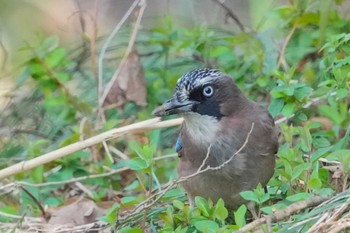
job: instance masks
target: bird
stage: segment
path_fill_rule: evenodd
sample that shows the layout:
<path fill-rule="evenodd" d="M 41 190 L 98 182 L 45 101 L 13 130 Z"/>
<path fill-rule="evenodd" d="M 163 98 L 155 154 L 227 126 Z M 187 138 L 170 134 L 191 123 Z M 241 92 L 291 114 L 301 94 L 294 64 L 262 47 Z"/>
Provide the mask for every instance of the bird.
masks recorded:
<path fill-rule="evenodd" d="M 178 79 L 174 93 L 171 99 L 165 102 L 154 110 L 153 114 L 160 117 L 168 115 L 178 114 L 182 116 L 184 120 L 179 130 L 179 136 L 175 146 L 179 157 L 178 170 L 179 177 L 189 177 L 181 183 L 187 194 L 190 206 L 195 206 L 195 197 L 199 196 L 216 201 L 222 198 L 227 208 L 236 210 L 240 205 L 248 203 L 241 197 L 240 192 L 254 189 L 260 183 L 264 187 L 274 174 L 275 159 L 278 148 L 278 130 L 269 112 L 257 103 L 248 99 L 240 90 L 235 83 L 232 77 L 216 69 L 208 68 L 200 68 L 186 73 Z"/>

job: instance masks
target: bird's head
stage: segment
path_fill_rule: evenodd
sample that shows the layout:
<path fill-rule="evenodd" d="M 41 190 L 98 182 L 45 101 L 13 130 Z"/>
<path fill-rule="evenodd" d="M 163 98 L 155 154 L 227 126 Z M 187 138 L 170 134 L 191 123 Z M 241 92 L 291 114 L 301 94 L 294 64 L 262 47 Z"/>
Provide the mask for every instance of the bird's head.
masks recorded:
<path fill-rule="evenodd" d="M 221 117 L 230 115 L 243 105 L 244 105 L 245 98 L 234 83 L 231 77 L 215 69 L 203 68 L 205 69 L 197 69 L 183 75 L 177 82 L 176 88 L 173 97 L 154 110 L 153 114 L 157 116 L 162 116 L 182 113 L 185 116 L 192 113 L 209 116 L 214 118 L 219 121 Z"/>

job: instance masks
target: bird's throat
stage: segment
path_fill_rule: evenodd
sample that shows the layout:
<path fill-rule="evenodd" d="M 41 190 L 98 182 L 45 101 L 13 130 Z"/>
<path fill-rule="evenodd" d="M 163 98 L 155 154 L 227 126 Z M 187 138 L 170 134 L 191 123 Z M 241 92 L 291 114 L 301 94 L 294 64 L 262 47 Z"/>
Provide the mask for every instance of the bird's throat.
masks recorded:
<path fill-rule="evenodd" d="M 206 145 L 208 146 L 215 140 L 216 134 L 219 128 L 219 121 L 214 117 L 206 115 L 202 115 L 195 113 L 188 113 L 183 116 L 184 118 L 184 122 L 185 126 L 184 129 L 186 132 L 188 136 L 194 144 L 199 145 Z"/>

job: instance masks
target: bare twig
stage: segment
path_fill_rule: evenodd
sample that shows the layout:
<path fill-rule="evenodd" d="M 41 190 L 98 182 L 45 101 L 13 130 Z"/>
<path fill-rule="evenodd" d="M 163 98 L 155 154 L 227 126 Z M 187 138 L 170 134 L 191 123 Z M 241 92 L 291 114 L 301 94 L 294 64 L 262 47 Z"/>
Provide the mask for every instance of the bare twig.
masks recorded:
<path fill-rule="evenodd" d="M 276 69 L 278 70 L 283 62 L 286 49 L 291 38 L 295 31 L 297 27 L 297 24 L 294 24 L 292 28 L 288 34 L 285 40 L 284 41 L 280 54 L 277 64 L 277 65 Z"/>
<path fill-rule="evenodd" d="M 90 16 L 88 13 L 83 11 L 81 7 L 80 2 L 76 0 L 74 0 L 74 2 L 78 9 L 78 11 L 73 13 L 72 16 L 77 15 L 78 15 L 79 23 L 81 28 L 82 50 L 81 55 L 75 59 L 77 64 L 76 63 L 76 67 L 80 67 L 84 60 L 84 59 L 88 53 L 87 41 L 84 35 L 87 33 L 86 30 L 86 22 L 84 17 L 84 13 Z"/>
<path fill-rule="evenodd" d="M 24 216 L 15 215 L 3 212 L 0 212 L 0 216 L 6 217 L 7 218 L 18 219 L 22 219 L 23 217 Z"/>
<path fill-rule="evenodd" d="M 48 219 L 48 217 L 44 209 L 41 204 L 36 197 L 32 196 L 34 195 L 30 193 L 32 192 L 30 192 L 25 188 L 22 186 L 19 187 L 34 201 L 34 202 L 39 208 L 41 213 L 44 220 L 47 221 Z"/>
<path fill-rule="evenodd" d="M 313 226 L 305 233 L 311 233 L 316 232 L 324 225 L 320 224 L 325 220 L 328 219 L 331 214 L 330 212 L 327 212 L 323 214 L 322 217 L 321 216 L 315 224 L 313 224 Z M 313 219 L 311 218 L 316 218 L 319 216 L 313 216 L 315 217 L 304 219 L 306 220 L 302 221 L 295 225 L 303 225 L 306 223 L 304 222 L 308 222 Z"/>
<path fill-rule="evenodd" d="M 70 154 L 87 148 L 93 145 L 119 137 L 128 133 L 133 133 L 148 130 L 169 127 L 178 125 L 182 123 L 183 119 L 181 118 L 170 120 L 164 121 L 160 121 L 160 118 L 154 118 L 149 120 L 114 129 L 108 131 L 92 137 L 88 139 L 71 144 L 67 146 L 51 152 L 45 154 L 30 160 L 21 162 L 1 170 L 0 171 L 0 180 L 6 177 L 16 174 L 20 172 L 26 171 L 41 165 L 48 163 L 52 161 Z"/>
<path fill-rule="evenodd" d="M 342 223 L 338 223 L 337 226 L 330 231 L 328 232 L 331 233 L 336 233 L 341 232 L 346 229 L 350 228 L 350 222 L 340 222 Z"/>
<path fill-rule="evenodd" d="M 209 157 L 212 145 L 210 144 L 207 150 L 207 152 L 206 156 L 202 162 L 202 163 L 197 170 L 197 172 L 202 170 L 205 165 L 206 162 Z"/>
<path fill-rule="evenodd" d="M 331 222 L 339 220 L 342 214 L 349 209 L 350 205 L 350 202 L 348 201 L 346 201 L 332 216 L 328 221 Z"/>
<path fill-rule="evenodd" d="M 108 37 L 106 41 L 103 45 L 100 52 L 98 60 L 98 89 L 99 97 L 100 99 L 101 98 L 103 94 L 102 90 L 103 86 L 102 87 L 103 81 L 103 62 L 106 51 L 112 40 L 119 31 L 122 26 L 137 6 L 139 4 L 140 0 L 135 0 L 130 7 L 118 24 L 115 27 L 111 33 Z M 99 99 L 99 103 L 101 107 L 103 102 Z"/>
<path fill-rule="evenodd" d="M 347 174 L 344 174 L 342 188 L 343 193 L 347 188 L 347 182 L 349 177 L 349 173 L 345 173 Z"/>
<path fill-rule="evenodd" d="M 120 173 L 130 169 L 127 167 L 123 167 L 123 168 L 112 170 L 110 172 L 99 174 L 84 176 L 76 178 L 70 179 L 71 180 L 56 181 L 41 183 L 36 184 L 34 183 L 24 182 L 26 181 L 17 182 L 17 184 L 29 186 L 34 187 L 41 187 L 55 185 L 62 185 L 77 182 L 86 180 L 91 179 L 106 177 L 111 176 L 115 174 Z"/>
<path fill-rule="evenodd" d="M 116 148 L 112 146 L 109 146 L 109 150 L 113 153 L 119 157 L 121 158 L 119 159 L 125 160 L 129 160 L 129 157 L 125 154 Z"/>
<path fill-rule="evenodd" d="M 78 188 L 80 189 L 78 190 L 82 190 L 89 198 L 94 199 L 94 196 L 92 192 L 90 191 L 92 190 L 90 190 L 81 183 L 80 182 L 76 182 L 74 183 L 77 187 Z"/>
<path fill-rule="evenodd" d="M 312 198 L 294 203 L 282 210 L 277 211 L 272 214 L 265 216 L 250 223 L 244 226 L 236 232 L 238 233 L 242 233 L 254 230 L 255 229 L 268 222 L 274 223 L 289 217 L 294 214 L 301 210 L 315 206 L 316 206 L 327 200 L 328 200 L 332 197 L 330 196 L 317 196 Z"/>
<path fill-rule="evenodd" d="M 302 108 L 307 108 L 321 100 L 325 98 L 324 95 L 323 97 L 319 97 L 312 99 L 303 105 Z M 275 121 L 276 126 L 277 125 L 282 123 L 294 117 L 296 115 L 294 114 L 291 115 L 287 117 L 283 117 Z M 336 94 L 336 92 L 333 92 L 328 95 L 330 96 L 335 96 Z"/>
<path fill-rule="evenodd" d="M 92 19 L 93 17 L 92 23 L 93 21 L 92 33 L 90 37 L 90 51 L 92 68 L 97 84 L 97 89 L 98 89 L 99 85 L 98 69 L 97 60 L 97 54 L 96 43 L 98 31 L 97 22 L 98 15 L 99 3 L 101 1 L 95 0 L 94 7 L 94 13 Z M 98 90 L 97 91 L 97 95 L 99 94 Z"/>
<path fill-rule="evenodd" d="M 244 27 L 242 23 L 241 23 L 239 19 L 228 6 L 225 5 L 222 1 L 218 0 L 213 0 L 213 2 L 214 2 L 221 6 L 227 13 L 227 15 L 231 17 L 235 22 L 242 32 L 246 31 L 244 29 Z"/>
<path fill-rule="evenodd" d="M 92 175 L 84 176 L 67 180 L 60 181 L 56 181 L 41 183 L 36 183 L 38 184 L 26 182 L 24 181 L 13 183 L 8 184 L 4 190 L 6 190 L 6 193 L 11 192 L 11 189 L 8 188 L 12 185 L 16 186 L 23 185 L 34 187 L 41 187 L 55 185 L 63 185 L 71 183 L 79 182 L 90 179 L 101 178 L 111 176 L 115 174 L 120 173 L 127 170 L 131 169 L 127 167 L 122 167 L 124 168 L 114 169 L 106 173 Z M 175 158 L 179 155 L 176 154 L 170 154 L 168 155 L 160 156 L 153 159 L 156 161 L 164 159 Z M 2 192 L 1 194 L 2 187 L 0 190 L 0 196 L 4 194 Z"/>
<path fill-rule="evenodd" d="M 252 123 L 252 127 L 248 133 L 246 138 L 244 142 L 240 148 L 227 160 L 223 163 L 215 167 L 213 167 L 207 166 L 207 167 L 203 169 L 199 169 L 194 173 L 187 176 L 181 177 L 167 185 L 162 189 L 162 191 L 156 193 L 150 197 L 149 197 L 141 203 L 134 208 L 130 213 L 124 216 L 119 218 L 120 221 L 122 221 L 138 214 L 142 211 L 148 209 L 157 203 L 165 193 L 167 193 L 170 189 L 174 188 L 179 184 L 198 175 L 206 172 L 212 170 L 210 171 L 219 170 L 223 168 L 223 167 L 233 160 L 235 156 L 241 152 L 245 147 L 247 144 L 249 140 L 249 138 L 254 128 L 254 123 Z M 208 159 L 211 146 L 209 146 L 206 157 Z M 204 167 L 203 163 L 202 163 L 199 168 Z"/>
<path fill-rule="evenodd" d="M 3 52 L 3 61 L 1 63 L 0 67 L 0 71 L 4 71 L 5 69 L 6 64 L 8 59 L 8 50 L 7 52 L 6 48 L 1 39 L 0 40 L 0 47 Z"/>
<path fill-rule="evenodd" d="M 109 148 L 106 142 L 107 141 L 102 141 L 103 146 L 106 152 L 107 156 L 110 160 L 113 164 L 114 162 L 114 160 L 109 150 Z"/>
<path fill-rule="evenodd" d="M 101 108 L 103 104 L 113 85 L 118 77 L 120 72 L 125 64 L 129 55 L 133 48 L 137 33 L 139 29 L 141 21 L 144 11 L 146 7 L 146 0 L 141 0 L 139 5 L 141 6 L 135 23 L 129 40 L 128 46 L 124 55 L 118 67 L 112 77 L 112 78 L 106 86 L 103 93 L 100 94 L 102 94 L 100 100 L 100 106 Z"/>

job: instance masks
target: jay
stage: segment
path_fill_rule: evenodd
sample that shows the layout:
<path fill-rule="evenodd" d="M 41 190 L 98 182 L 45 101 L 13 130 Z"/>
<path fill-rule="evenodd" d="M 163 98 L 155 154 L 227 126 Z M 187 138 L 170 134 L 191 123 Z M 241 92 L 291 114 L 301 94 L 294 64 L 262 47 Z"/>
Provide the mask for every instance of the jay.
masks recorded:
<path fill-rule="evenodd" d="M 268 112 L 255 102 L 248 100 L 235 84 L 231 77 L 215 69 L 204 68 L 195 70 L 185 74 L 178 80 L 173 97 L 162 105 L 154 110 L 155 116 L 162 116 L 174 114 L 181 114 L 184 119 L 176 146 L 179 157 L 178 172 L 180 177 L 185 177 L 195 173 L 200 169 L 208 167 L 220 167 L 220 169 L 211 169 L 185 180 L 182 184 L 186 191 L 189 199 L 190 205 L 193 206 L 195 196 L 201 196 L 216 201 L 221 197 L 224 201 L 226 206 L 231 209 L 235 209 L 246 202 L 240 195 L 240 192 L 253 189 L 260 183 L 265 186 L 274 173 L 275 157 L 278 147 L 278 131 L 275 126 L 274 121 Z M 248 138 L 248 142 L 242 147 Z"/>

